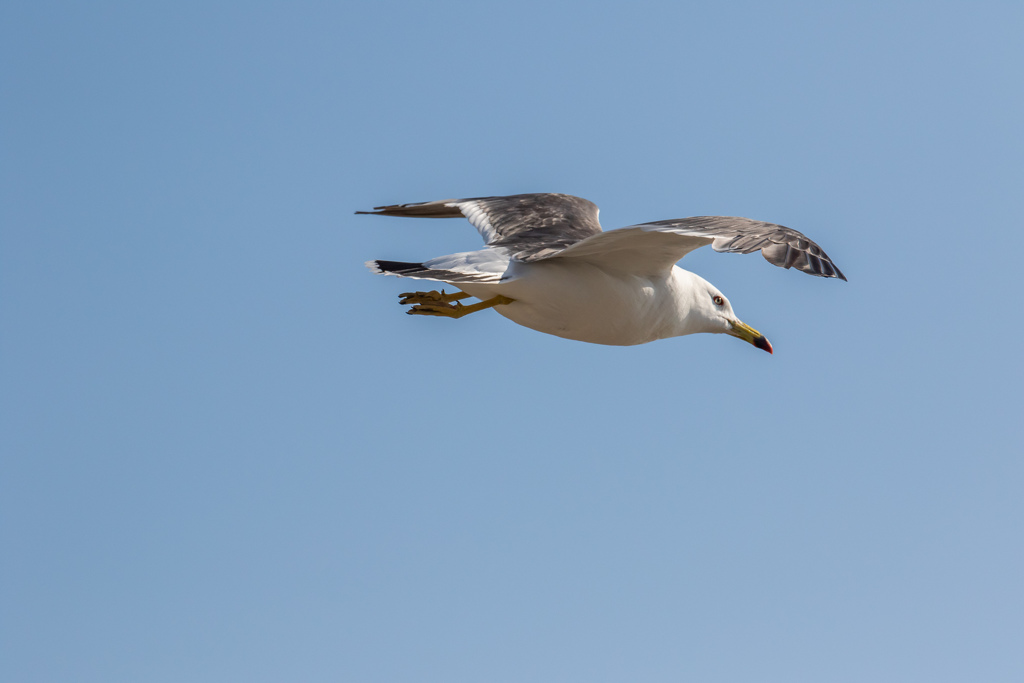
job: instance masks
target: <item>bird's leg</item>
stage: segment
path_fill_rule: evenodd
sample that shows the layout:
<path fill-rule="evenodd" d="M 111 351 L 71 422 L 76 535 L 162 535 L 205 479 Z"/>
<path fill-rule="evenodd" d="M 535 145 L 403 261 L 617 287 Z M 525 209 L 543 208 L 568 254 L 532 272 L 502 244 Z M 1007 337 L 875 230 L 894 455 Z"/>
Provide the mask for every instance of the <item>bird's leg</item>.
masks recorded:
<path fill-rule="evenodd" d="M 516 300 L 500 295 L 498 295 L 490 299 L 466 306 L 457 302 L 453 304 L 441 302 L 425 303 L 413 306 L 407 313 L 414 315 L 428 315 L 453 318 L 457 319 L 469 314 L 489 308 L 514 302 Z"/>
<path fill-rule="evenodd" d="M 451 302 L 470 297 L 471 295 L 464 292 L 456 292 L 448 295 L 443 289 L 439 293 L 438 291 L 422 292 L 409 292 L 400 294 L 401 299 L 399 303 L 403 305 L 410 304 L 429 304 L 442 303 L 446 304 Z"/>

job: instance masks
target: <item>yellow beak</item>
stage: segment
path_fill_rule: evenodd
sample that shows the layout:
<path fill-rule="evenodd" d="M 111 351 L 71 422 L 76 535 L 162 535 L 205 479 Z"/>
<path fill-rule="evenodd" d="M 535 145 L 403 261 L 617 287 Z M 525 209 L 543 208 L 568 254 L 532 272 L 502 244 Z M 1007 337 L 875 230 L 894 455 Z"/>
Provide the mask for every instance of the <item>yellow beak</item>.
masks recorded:
<path fill-rule="evenodd" d="M 764 350 L 771 354 L 773 353 L 772 346 L 765 336 L 756 330 L 742 322 L 736 320 L 730 322 L 732 329 L 728 334 L 741 339 L 753 345 L 757 348 Z"/>

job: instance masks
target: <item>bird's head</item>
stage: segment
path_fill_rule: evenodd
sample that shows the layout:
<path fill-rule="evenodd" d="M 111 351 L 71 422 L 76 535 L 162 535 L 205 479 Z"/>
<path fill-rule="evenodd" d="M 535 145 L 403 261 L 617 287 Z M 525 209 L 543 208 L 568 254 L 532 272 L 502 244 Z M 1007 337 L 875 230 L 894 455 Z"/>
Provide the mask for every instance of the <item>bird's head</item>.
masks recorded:
<path fill-rule="evenodd" d="M 728 299 L 710 283 L 706 283 L 706 287 L 698 296 L 697 304 L 700 314 L 710 331 L 718 333 L 725 333 L 743 340 L 771 354 L 773 350 L 771 344 L 764 335 L 738 319 Z"/>

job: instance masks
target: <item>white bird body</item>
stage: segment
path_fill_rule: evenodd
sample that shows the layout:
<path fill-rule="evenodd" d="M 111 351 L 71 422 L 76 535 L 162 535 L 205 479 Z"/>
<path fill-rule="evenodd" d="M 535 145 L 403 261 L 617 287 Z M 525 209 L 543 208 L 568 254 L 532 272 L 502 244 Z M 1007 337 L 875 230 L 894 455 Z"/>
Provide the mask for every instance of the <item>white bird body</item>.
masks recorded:
<path fill-rule="evenodd" d="M 699 332 L 727 332 L 726 326 L 716 326 L 702 314 L 695 292 L 702 290 L 719 292 L 697 275 L 675 266 L 666 274 L 647 276 L 610 272 L 599 266 L 584 261 L 576 262 L 540 261 L 528 263 L 513 262 L 505 280 L 494 284 L 459 283 L 460 288 L 475 297 L 487 300 L 499 294 L 515 300 L 511 303 L 494 307 L 498 313 L 514 322 L 537 331 L 573 340 L 608 345 L 628 346 Z"/>

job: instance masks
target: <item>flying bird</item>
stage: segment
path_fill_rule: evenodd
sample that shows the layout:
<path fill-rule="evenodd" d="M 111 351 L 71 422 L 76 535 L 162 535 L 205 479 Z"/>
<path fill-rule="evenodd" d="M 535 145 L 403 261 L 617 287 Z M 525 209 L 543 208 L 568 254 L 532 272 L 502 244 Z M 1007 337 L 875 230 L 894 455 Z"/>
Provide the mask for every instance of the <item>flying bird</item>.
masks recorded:
<path fill-rule="evenodd" d="M 772 346 L 764 335 L 738 319 L 729 300 L 712 283 L 674 264 L 693 250 L 709 244 L 716 252 L 749 253 L 759 250 L 768 262 L 784 268 L 795 268 L 814 276 L 847 279 L 818 245 L 799 232 L 780 225 L 736 217 L 702 216 L 645 223 L 604 232 L 598 221 L 599 208 L 590 201 L 570 195 L 545 193 L 460 199 L 382 206 L 361 214 L 430 218 L 465 217 L 479 232 L 487 245 L 480 250 L 443 256 L 419 263 L 375 259 L 365 264 L 375 273 L 438 281 L 457 287 L 459 291 L 420 291 L 401 294 L 400 304 L 411 305 L 408 314 L 457 318 L 490 308 L 524 327 L 569 339 L 608 345 L 633 345 L 695 333 L 725 333 L 772 353 Z M 466 305 L 461 302 L 472 296 L 481 301 Z"/>

